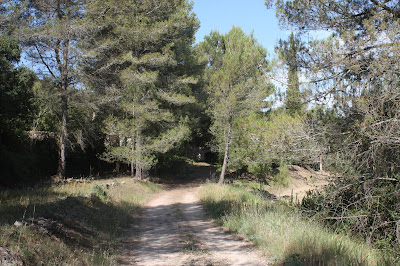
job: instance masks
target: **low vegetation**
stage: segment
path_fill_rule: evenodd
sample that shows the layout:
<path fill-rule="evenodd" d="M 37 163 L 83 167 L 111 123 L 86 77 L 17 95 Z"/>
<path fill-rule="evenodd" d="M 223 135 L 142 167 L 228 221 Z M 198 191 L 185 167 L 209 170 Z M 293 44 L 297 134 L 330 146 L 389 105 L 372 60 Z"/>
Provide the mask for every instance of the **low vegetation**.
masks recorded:
<path fill-rule="evenodd" d="M 207 211 L 217 223 L 234 232 L 244 235 L 262 250 L 268 256 L 270 261 L 278 265 L 396 265 L 394 259 L 362 242 L 353 239 L 347 235 L 334 233 L 313 220 L 303 217 L 298 209 L 290 203 L 279 202 L 268 199 L 267 194 L 253 189 L 231 186 L 220 186 L 209 184 L 201 190 L 201 199 Z"/>
<path fill-rule="evenodd" d="M 123 230 L 132 222 L 140 207 L 152 193 L 157 192 L 160 188 L 155 184 L 148 182 L 132 182 L 132 179 L 124 178 L 110 180 L 101 180 L 84 183 L 76 182 L 36 189 L 6 190 L 0 192 L 0 247 L 26 265 L 53 265 L 57 264 L 80 265 L 111 265 L 116 264 L 117 243 L 121 240 Z"/>

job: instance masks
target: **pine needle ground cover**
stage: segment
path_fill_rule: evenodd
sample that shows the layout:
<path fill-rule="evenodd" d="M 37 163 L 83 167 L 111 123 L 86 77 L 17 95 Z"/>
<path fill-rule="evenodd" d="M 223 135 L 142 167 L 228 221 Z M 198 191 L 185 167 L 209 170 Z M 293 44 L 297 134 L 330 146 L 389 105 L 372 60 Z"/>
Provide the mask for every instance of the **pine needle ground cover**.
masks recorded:
<path fill-rule="evenodd" d="M 125 177 L 112 180 L 100 180 L 87 183 L 73 183 L 37 189 L 9 190 L 0 191 L 0 252 L 5 253 L 15 261 L 21 262 L 25 265 L 110 265 L 117 264 L 116 257 L 118 244 L 122 237 L 122 233 L 132 223 L 140 208 L 146 201 L 150 195 L 160 190 L 159 186 L 149 182 L 139 182 Z"/>
<path fill-rule="evenodd" d="M 392 257 L 388 256 L 362 242 L 342 234 L 337 234 L 325 228 L 316 221 L 304 218 L 296 208 L 286 203 L 267 199 L 260 193 L 232 186 L 233 185 L 220 186 L 212 184 L 208 184 L 202 188 L 200 195 L 202 202 L 210 216 L 220 225 L 236 233 L 243 235 L 261 249 L 269 259 L 268 260 L 276 265 L 396 265 L 395 261 Z"/>

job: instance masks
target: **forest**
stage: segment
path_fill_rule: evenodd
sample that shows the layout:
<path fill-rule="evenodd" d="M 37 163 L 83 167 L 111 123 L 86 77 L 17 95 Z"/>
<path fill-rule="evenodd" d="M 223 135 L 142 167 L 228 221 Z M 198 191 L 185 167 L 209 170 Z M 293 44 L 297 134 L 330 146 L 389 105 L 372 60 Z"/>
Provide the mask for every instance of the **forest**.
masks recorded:
<path fill-rule="evenodd" d="M 247 34 L 238 26 L 225 33 L 213 31 L 197 44 L 194 36 L 200 25 L 190 1 L 184 0 L 3 0 L 0 7 L 0 188 L 25 188 L 45 183 L 70 179 L 127 176 L 140 180 L 169 175 L 181 177 L 188 161 L 204 160 L 217 166 L 217 183 L 221 184 L 238 172 L 245 172 L 261 180 L 291 164 L 316 170 L 322 167 L 333 176 L 333 182 L 321 191 L 310 191 L 297 207 L 306 217 L 314 217 L 333 230 L 357 236 L 377 248 L 400 255 L 400 30 L 400 2 L 396 0 L 265 0 L 265 8 L 274 8 L 281 28 L 292 32 L 288 39 L 278 41 L 275 48 L 276 58 L 268 59 L 267 52 L 252 34 Z M 309 38 L 309 33 L 326 30 L 331 35 L 325 39 Z"/>

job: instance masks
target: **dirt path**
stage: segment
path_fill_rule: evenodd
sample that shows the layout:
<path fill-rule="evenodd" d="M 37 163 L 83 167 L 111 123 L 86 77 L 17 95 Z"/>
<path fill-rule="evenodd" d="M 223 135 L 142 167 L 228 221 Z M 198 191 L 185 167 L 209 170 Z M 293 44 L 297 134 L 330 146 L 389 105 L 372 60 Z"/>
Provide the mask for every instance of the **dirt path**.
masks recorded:
<path fill-rule="evenodd" d="M 146 205 L 140 221 L 132 231 L 128 232 L 130 235 L 119 261 L 123 265 L 247 265 L 268 265 L 261 255 L 251 245 L 224 232 L 213 224 L 205 215 L 198 198 L 199 185 L 187 185 L 182 187 L 169 190 L 160 194 Z"/>

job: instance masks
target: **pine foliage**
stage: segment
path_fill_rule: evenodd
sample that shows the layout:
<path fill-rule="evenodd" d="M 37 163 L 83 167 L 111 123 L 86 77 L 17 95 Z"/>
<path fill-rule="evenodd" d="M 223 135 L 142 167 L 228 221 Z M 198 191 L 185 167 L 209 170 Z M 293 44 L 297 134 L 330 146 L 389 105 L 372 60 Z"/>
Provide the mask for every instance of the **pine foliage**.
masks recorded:
<path fill-rule="evenodd" d="M 266 58 L 266 50 L 260 46 L 252 35 L 246 35 L 240 28 L 234 27 L 226 34 L 222 35 L 217 32 L 212 32 L 201 45 L 208 62 L 208 66 L 206 72 L 207 78 L 209 112 L 213 121 L 211 130 L 216 142 L 215 149 L 223 158 L 221 174 L 219 183 L 223 182 L 225 173 L 228 163 L 230 145 L 234 139 L 237 133 L 233 126 L 236 120 L 253 112 L 260 111 L 265 104 L 263 101 L 272 91 L 272 87 L 266 78 L 266 73 L 268 65 Z"/>
<path fill-rule="evenodd" d="M 97 25 L 95 37 L 86 42 L 86 56 L 83 68 L 86 74 L 88 83 L 99 91 L 115 89 L 117 95 L 114 110 L 106 123 L 105 132 L 107 136 L 118 139 L 117 143 L 109 143 L 107 151 L 102 158 L 109 161 L 119 161 L 131 164 L 131 174 L 135 171 L 138 178 L 142 178 L 142 172 L 150 169 L 156 162 L 156 153 L 164 153 L 177 146 L 190 135 L 184 107 L 195 102 L 191 86 L 197 82 L 191 71 L 191 65 L 194 61 L 190 53 L 198 23 L 196 18 L 191 12 L 191 6 L 185 1 L 111 1 L 106 5 L 95 0 L 89 7 L 89 18 Z"/>

